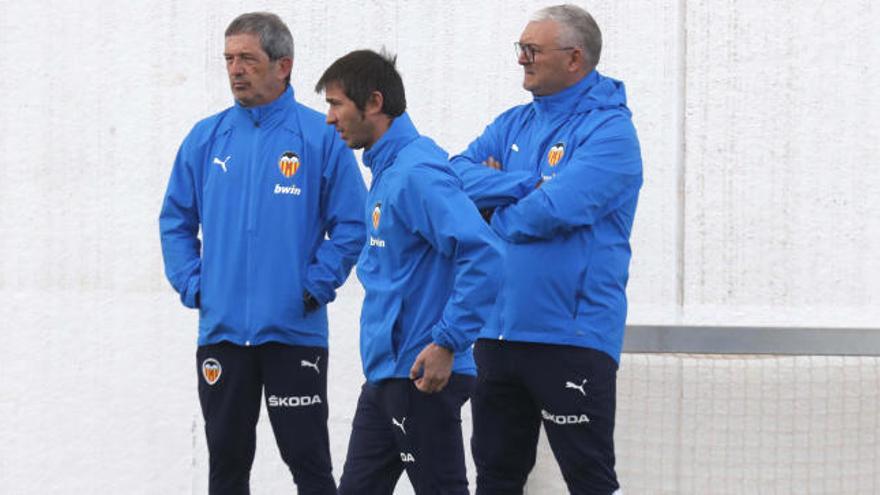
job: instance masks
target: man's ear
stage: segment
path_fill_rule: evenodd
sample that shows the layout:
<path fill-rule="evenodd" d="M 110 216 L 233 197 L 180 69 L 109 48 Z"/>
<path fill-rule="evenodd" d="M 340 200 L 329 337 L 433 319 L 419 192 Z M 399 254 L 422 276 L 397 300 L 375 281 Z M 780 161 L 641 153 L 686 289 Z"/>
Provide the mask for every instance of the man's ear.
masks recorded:
<path fill-rule="evenodd" d="M 381 92 L 377 91 L 373 91 L 368 98 L 366 102 L 364 111 L 366 115 L 371 115 L 381 113 L 384 102 L 384 98 Z"/>
<path fill-rule="evenodd" d="M 279 78 L 283 80 L 288 78 L 292 74 L 293 59 L 289 57 L 283 57 L 277 60 L 278 66 L 278 72 Z"/>
<path fill-rule="evenodd" d="M 575 72 L 589 66 L 586 55 L 582 49 L 578 48 L 575 48 L 571 50 L 569 59 L 568 68 L 570 72 Z"/>

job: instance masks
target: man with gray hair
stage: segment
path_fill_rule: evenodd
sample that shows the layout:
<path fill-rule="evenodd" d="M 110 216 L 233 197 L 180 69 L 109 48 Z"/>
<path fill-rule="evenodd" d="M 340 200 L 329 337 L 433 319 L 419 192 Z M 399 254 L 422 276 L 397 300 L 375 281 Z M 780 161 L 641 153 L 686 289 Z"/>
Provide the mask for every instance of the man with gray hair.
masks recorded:
<path fill-rule="evenodd" d="M 631 253 L 629 240 L 642 180 L 642 166 L 639 143 L 627 104 L 623 83 L 599 74 L 595 69 L 601 55 L 601 32 L 590 14 L 575 5 L 558 5 L 537 11 L 514 46 L 523 72 L 523 87 L 533 95 L 533 102 L 505 111 L 452 163 L 465 183 L 465 190 L 506 244 L 501 289 L 473 351 L 479 373 L 472 400 L 474 428 L 472 448 L 477 471 L 477 494 L 520 494 L 535 462 L 538 431 L 542 423 L 570 493 L 608 495 L 618 490 L 613 442 L 616 378 L 626 318 L 626 287 Z"/>
<path fill-rule="evenodd" d="M 252 13 L 239 16 L 226 28 L 224 56 L 235 105 L 196 124 L 180 147 L 171 175 L 159 220 L 166 276 L 186 306 L 200 310 L 197 358 L 198 387 L 210 458 L 210 494 L 249 494 L 249 475 L 255 452 L 255 428 L 259 415 L 263 394 L 280 453 L 291 472 L 300 494 L 336 494 L 329 449 L 327 392 L 328 338 L 327 304 L 335 298 L 335 290 L 345 281 L 365 241 L 363 213 L 366 189 L 353 154 L 324 122 L 325 116 L 298 103 L 289 84 L 293 61 L 293 39 L 286 25 L 273 13 Z"/>

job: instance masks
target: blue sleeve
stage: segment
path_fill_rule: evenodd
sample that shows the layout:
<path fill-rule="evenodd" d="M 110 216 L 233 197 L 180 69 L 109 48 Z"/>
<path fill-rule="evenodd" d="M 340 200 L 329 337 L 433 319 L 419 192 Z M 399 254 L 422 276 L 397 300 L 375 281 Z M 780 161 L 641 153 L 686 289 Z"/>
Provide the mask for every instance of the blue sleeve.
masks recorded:
<path fill-rule="evenodd" d="M 453 175 L 433 169 L 428 169 L 411 175 L 406 188 L 404 215 L 408 225 L 442 255 L 454 259 L 454 278 L 452 291 L 439 320 L 434 325 L 431 331 L 433 340 L 436 344 L 456 352 L 462 352 L 472 345 L 485 323 L 500 285 L 501 260 L 500 241 L 484 221 L 475 207 L 462 190 L 460 182 Z"/>
<path fill-rule="evenodd" d="M 365 241 L 366 233 L 363 217 L 364 206 L 366 199 L 366 188 L 353 153 L 333 133 L 327 139 L 332 139 L 321 187 L 321 206 L 323 227 L 326 237 L 321 241 L 309 266 L 303 287 L 323 305 L 335 299 L 336 289 L 344 283 L 357 259 Z"/>
<path fill-rule="evenodd" d="M 462 180 L 464 191 L 479 208 L 492 208 L 512 203 L 530 193 L 538 182 L 538 177 L 534 174 L 524 171 L 493 170 L 482 163 L 490 157 L 502 162 L 506 152 L 506 143 L 502 134 L 503 121 L 500 117 L 484 129 L 483 134 L 473 141 L 465 151 L 449 160 L 452 167 Z"/>
<path fill-rule="evenodd" d="M 561 234 L 589 226 L 637 193 L 642 183 L 642 167 L 639 143 L 633 126 L 628 118 L 620 117 L 608 121 L 584 142 L 580 143 L 564 170 L 514 205 L 496 210 L 490 224 L 502 238 L 515 243 L 524 243 L 540 239 L 549 239 Z"/>
<path fill-rule="evenodd" d="M 197 188 L 200 181 L 196 180 L 196 171 L 193 166 L 188 136 L 179 150 L 171 173 L 159 219 L 160 235 L 166 276 L 174 289 L 179 293 L 181 301 L 186 307 L 193 308 L 197 307 L 196 297 L 200 290 L 201 243 L 198 237 L 200 222 L 200 195 Z"/>

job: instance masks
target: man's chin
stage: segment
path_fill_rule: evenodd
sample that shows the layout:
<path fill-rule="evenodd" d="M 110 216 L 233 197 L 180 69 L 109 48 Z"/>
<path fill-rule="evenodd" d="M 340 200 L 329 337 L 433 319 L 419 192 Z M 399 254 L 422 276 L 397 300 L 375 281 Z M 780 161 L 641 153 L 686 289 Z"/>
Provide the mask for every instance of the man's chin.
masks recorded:
<path fill-rule="evenodd" d="M 245 89 L 241 89 L 231 88 L 231 91 L 235 100 L 242 104 L 244 106 L 248 106 L 253 100 L 252 96 L 249 91 Z"/>

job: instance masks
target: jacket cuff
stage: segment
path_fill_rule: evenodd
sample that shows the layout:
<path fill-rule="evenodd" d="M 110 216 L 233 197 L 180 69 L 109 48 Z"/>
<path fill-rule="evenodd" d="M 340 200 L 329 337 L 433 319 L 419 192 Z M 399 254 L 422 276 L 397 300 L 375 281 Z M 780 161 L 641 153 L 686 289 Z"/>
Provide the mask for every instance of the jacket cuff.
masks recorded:
<path fill-rule="evenodd" d="M 447 330 L 435 325 L 432 330 L 432 338 L 434 343 L 439 346 L 456 353 L 463 352 L 473 344 L 465 339 L 455 338 L 457 337 Z"/>
<path fill-rule="evenodd" d="M 185 290 L 180 293 L 180 298 L 183 305 L 189 308 L 193 308 L 194 309 L 198 307 L 196 303 L 196 296 L 200 290 L 200 276 L 196 275 L 190 279 Z"/>
<path fill-rule="evenodd" d="M 503 240 L 509 243 L 515 243 L 515 239 L 514 239 L 506 233 L 507 228 L 504 221 L 505 213 L 509 206 L 503 206 L 503 207 L 496 208 L 490 221 L 490 225 L 495 234 Z"/>
<path fill-rule="evenodd" d="M 334 301 L 336 293 L 333 289 L 326 289 L 307 280 L 303 284 L 303 289 L 311 294 L 315 300 L 319 302 L 322 306 Z"/>

